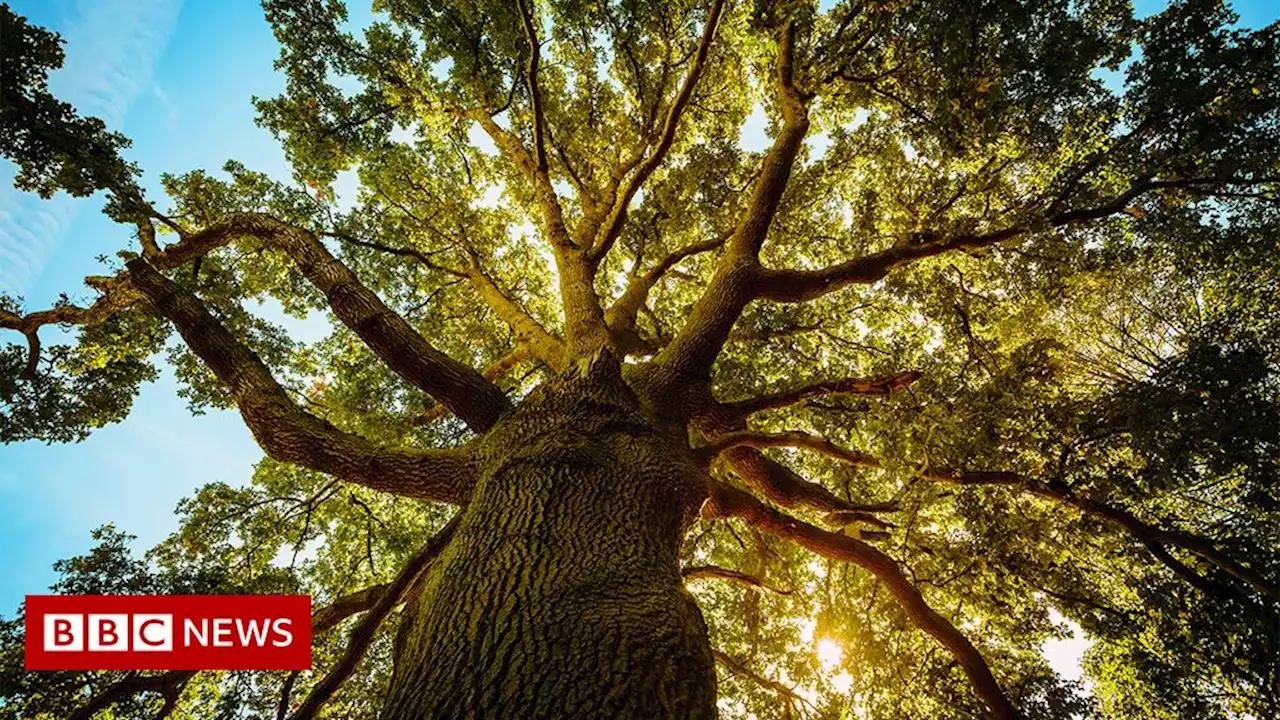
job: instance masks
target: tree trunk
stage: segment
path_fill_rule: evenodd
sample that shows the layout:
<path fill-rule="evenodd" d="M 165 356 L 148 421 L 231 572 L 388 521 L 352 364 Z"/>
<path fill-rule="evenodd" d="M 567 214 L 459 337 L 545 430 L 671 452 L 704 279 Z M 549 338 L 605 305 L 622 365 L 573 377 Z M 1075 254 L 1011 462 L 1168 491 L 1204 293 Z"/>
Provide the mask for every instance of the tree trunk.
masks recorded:
<path fill-rule="evenodd" d="M 687 439 L 660 431 L 616 374 L 615 370 L 586 370 L 588 377 L 570 377 L 539 389 L 499 422 L 486 437 L 483 472 L 452 541 L 433 566 L 397 640 L 394 677 L 382 719 L 459 718 L 710 718 L 715 716 L 715 670 L 704 622 L 693 599 L 682 586 L 677 559 L 680 538 L 707 492 L 687 450 Z"/>

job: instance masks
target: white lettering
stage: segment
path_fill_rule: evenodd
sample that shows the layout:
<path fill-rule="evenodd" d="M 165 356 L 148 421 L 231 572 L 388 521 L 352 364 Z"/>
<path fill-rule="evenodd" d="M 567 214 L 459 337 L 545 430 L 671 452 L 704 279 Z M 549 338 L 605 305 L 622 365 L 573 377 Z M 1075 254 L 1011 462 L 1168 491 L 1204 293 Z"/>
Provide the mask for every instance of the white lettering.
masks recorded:
<path fill-rule="evenodd" d="M 192 619 L 187 618 L 184 623 L 184 645 L 189 647 L 194 645 L 203 646 L 207 646 L 209 638 L 209 631 L 207 619 L 201 619 L 198 627 Z M 196 640 L 193 642 L 193 635 Z"/>
<path fill-rule="evenodd" d="M 239 636 L 242 645 L 247 646 L 253 645 L 261 647 L 266 644 L 266 639 L 270 626 L 270 621 L 264 618 L 259 626 L 259 621 L 254 620 L 242 621 L 237 618 L 236 623 Z"/>
<path fill-rule="evenodd" d="M 80 614 L 46 614 L 43 619 L 43 626 L 44 630 L 43 643 L 44 651 L 70 651 L 74 652 L 83 650 L 84 632 L 83 626 L 84 616 Z"/>
<path fill-rule="evenodd" d="M 212 645 L 215 647 L 230 647 L 234 645 L 232 619 L 228 618 L 215 618 L 213 621 L 213 640 Z"/>
<path fill-rule="evenodd" d="M 292 645 L 293 641 L 293 635 L 291 631 L 287 629 L 291 624 L 291 620 L 286 618 L 281 618 L 275 620 L 272 624 L 273 631 L 283 639 L 273 640 L 272 644 L 277 647 L 286 647 Z"/>
<path fill-rule="evenodd" d="M 129 614 L 89 614 L 88 619 L 88 651 L 128 651 L 128 636 Z"/>
<path fill-rule="evenodd" d="M 173 647 L 173 616 L 169 614 L 135 614 L 132 618 L 132 650 L 137 651 L 171 651 Z"/>

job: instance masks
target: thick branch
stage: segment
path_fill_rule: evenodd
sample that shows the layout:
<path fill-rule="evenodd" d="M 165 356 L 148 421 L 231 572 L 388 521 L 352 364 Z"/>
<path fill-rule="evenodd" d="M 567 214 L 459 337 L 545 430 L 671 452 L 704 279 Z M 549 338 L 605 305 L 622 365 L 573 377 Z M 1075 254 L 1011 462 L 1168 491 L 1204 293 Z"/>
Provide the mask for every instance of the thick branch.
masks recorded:
<path fill-rule="evenodd" d="M 871 505 L 855 503 L 839 497 L 820 483 L 811 482 L 780 463 L 765 456 L 760 450 L 779 447 L 812 447 L 847 462 L 865 464 L 873 459 L 862 454 L 844 450 L 820 437 L 802 432 L 770 433 L 747 430 L 747 414 L 733 410 L 733 406 L 713 402 L 696 417 L 695 427 L 710 440 L 695 452 L 704 462 L 709 463 L 722 456 L 745 483 L 771 501 L 784 507 L 812 510 L 827 514 L 833 524 L 847 525 L 855 521 L 864 521 L 886 528 L 889 524 L 874 517 L 873 513 L 895 511 L 897 507 L 884 504 Z"/>
<path fill-rule="evenodd" d="M 584 357 L 609 344 L 609 337 L 602 307 L 594 285 L 594 266 L 587 260 L 586 251 L 575 244 L 570 236 L 556 192 L 546 173 L 540 173 L 534 161 L 517 137 L 502 128 L 485 113 L 480 113 L 476 118 L 494 140 L 496 145 L 517 162 L 530 177 L 534 187 L 535 198 L 542 216 L 542 227 L 553 252 L 559 277 L 559 287 L 564 314 L 567 351 L 566 359 Z"/>
<path fill-rule="evenodd" d="M 822 556 L 855 564 L 869 571 L 888 587 L 913 623 L 936 639 L 950 651 L 965 672 L 979 697 L 986 705 L 992 716 L 1000 720 L 1014 720 L 1021 717 L 997 683 L 986 662 L 974 646 L 952 623 L 928 606 L 920 592 L 908 579 L 894 560 L 872 546 L 854 538 L 826 531 L 795 519 L 768 507 L 747 493 L 716 482 L 703 514 L 713 517 L 740 517 L 763 531 L 793 542 Z"/>
<path fill-rule="evenodd" d="M 1018 473 L 1003 471 L 967 471 L 926 467 L 918 473 L 923 479 L 962 485 L 989 485 L 1004 486 L 1072 506 L 1089 515 L 1107 520 L 1123 528 L 1149 550 L 1155 558 L 1197 588 L 1210 592 L 1218 592 L 1215 585 L 1167 552 L 1167 546 L 1176 547 L 1199 557 L 1276 601 L 1280 601 L 1280 586 L 1260 573 L 1225 555 L 1207 539 L 1187 533 L 1162 529 L 1144 522 L 1127 511 L 1078 496 L 1060 483 L 1041 483 Z M 734 455 L 755 451 L 743 448 L 802 447 L 812 449 L 857 466 L 876 468 L 884 465 L 880 458 L 839 446 L 820 436 L 803 432 L 768 433 L 739 431 L 722 434 L 698 451 L 707 459 L 723 453 L 747 483 L 778 504 L 812 505 L 818 501 L 810 497 L 797 499 L 794 492 L 786 492 L 794 486 L 779 470 L 762 467 L 760 460 L 743 455 L 745 462 Z"/>
<path fill-rule="evenodd" d="M 33 329 L 24 333 L 28 343 L 28 359 L 22 374 L 22 379 L 29 381 L 37 380 L 38 374 L 41 346 L 41 342 L 37 330 Z"/>
<path fill-rule="evenodd" d="M 169 319 L 194 353 L 200 357 L 231 394 L 249 428 L 264 451 L 273 459 L 293 463 L 383 492 L 443 502 L 459 503 L 465 500 L 475 479 L 471 452 L 464 448 L 438 450 L 381 448 L 358 436 L 343 432 L 326 421 L 308 413 L 296 406 L 257 355 L 231 335 L 197 298 L 163 276 L 145 260 L 135 259 L 127 264 L 128 277 L 136 288 L 160 314 Z"/>
<path fill-rule="evenodd" d="M 750 447 L 735 447 L 724 452 L 724 456 L 739 477 L 750 487 L 763 495 L 772 502 L 787 508 L 804 509 L 828 513 L 834 524 L 849 524 L 849 520 L 862 519 L 870 512 L 867 507 L 877 507 L 850 502 L 838 496 L 821 484 L 807 480 L 782 464 L 767 457 L 758 450 Z M 883 523 L 872 520 L 877 526 Z M 857 513 L 852 516 L 845 513 Z"/>
<path fill-rule="evenodd" d="M 361 590 L 341 596 L 335 599 L 328 605 L 313 612 L 311 621 L 313 633 L 321 633 L 339 625 L 342 621 L 351 616 L 368 610 L 375 606 L 391 587 L 389 582 L 365 588 Z"/>
<path fill-rule="evenodd" d="M 520 363 L 533 356 L 527 347 L 518 345 L 514 350 L 484 368 L 482 375 L 491 382 L 505 375 Z M 425 426 L 446 416 L 449 411 L 442 405 L 436 404 L 427 408 L 424 412 L 413 419 L 413 424 L 417 426 Z"/>
<path fill-rule="evenodd" d="M 180 241 L 150 256 L 148 263 L 160 270 L 178 268 L 244 236 L 256 237 L 289 256 L 305 277 L 324 294 L 337 317 L 355 332 L 396 373 L 442 402 L 478 433 L 488 429 L 509 405 L 505 395 L 472 368 L 441 353 L 354 276 L 348 268 L 334 257 L 313 234 L 261 213 L 235 213 L 224 216 L 201 231 L 183 236 Z M 20 317 L 12 313 L 0 314 L 0 327 L 14 328 L 30 335 L 43 324 L 97 324 L 114 313 L 134 306 L 144 298 L 131 285 L 126 273 L 111 277 L 90 278 L 86 281 L 104 293 L 89 309 L 66 305 Z"/>
<path fill-rule="evenodd" d="M 567 351 L 566 360 L 589 357 L 602 348 L 611 347 L 612 343 L 600 298 L 595 290 L 595 268 L 585 257 L 584 252 L 575 248 L 565 248 L 556 253 L 559 275 L 559 288 L 563 305 Z"/>
<path fill-rule="evenodd" d="M 604 318 L 604 312 L 594 286 L 594 265 L 588 258 L 590 248 L 575 244 L 565 221 L 563 209 L 549 175 L 544 138 L 545 122 L 536 78 L 540 53 L 531 8 L 522 3 L 520 11 L 531 50 L 527 73 L 533 116 L 534 152 L 532 156 L 517 136 L 501 127 L 486 110 L 464 112 L 465 116 L 478 122 L 502 152 L 515 161 L 532 182 L 535 201 L 542 216 L 542 227 L 555 257 L 559 278 L 559 287 L 564 311 L 567 359 L 585 357 L 611 344 Z"/>
<path fill-rule="evenodd" d="M 634 328 L 639 311 L 645 304 L 652 289 L 668 272 L 685 259 L 693 255 L 717 249 L 725 243 L 727 237 L 715 237 L 685 246 L 672 252 L 650 270 L 632 277 L 623 293 L 605 313 L 610 328 L 616 331 L 622 331 Z"/>
<path fill-rule="evenodd" d="M 476 432 L 486 431 L 509 405 L 505 395 L 472 368 L 449 357 L 438 350 L 354 276 L 346 266 L 335 258 L 313 234 L 281 222 L 267 215 L 235 214 L 220 220 L 202 233 L 202 238 L 185 238 L 180 245 L 221 245 L 240 235 L 259 237 L 288 254 L 305 277 L 325 295 L 336 316 L 359 336 L 393 370 L 412 384 L 430 394 L 465 421 Z"/>
<path fill-rule="evenodd" d="M 895 268 L 926 258 L 957 250 L 970 250 L 992 246 L 1037 230 L 1086 223 L 1125 212 L 1139 197 L 1154 190 L 1169 189 L 1193 190 L 1208 185 L 1249 185 L 1275 182 L 1277 178 L 1241 179 L 1201 179 L 1157 180 L 1142 177 L 1127 190 L 1109 201 L 1097 206 L 1058 212 L 1035 222 L 1025 222 L 983 234 L 946 236 L 923 243 L 897 245 L 888 249 L 817 270 L 762 269 L 757 280 L 757 297 L 782 302 L 805 302 L 853 284 L 869 284 L 879 281 Z"/>
<path fill-rule="evenodd" d="M 325 234 L 354 245 L 404 257 L 410 257 L 430 268 L 467 281 L 486 303 L 511 329 L 519 341 L 526 345 L 537 357 L 554 369 L 561 369 L 564 359 L 564 344 L 547 330 L 522 307 L 504 292 L 483 268 L 478 255 L 459 240 L 458 244 L 468 249 L 469 262 L 465 270 L 447 266 L 438 262 L 419 250 L 408 247 L 397 247 L 360 239 L 344 233 L 329 232 Z"/>
<path fill-rule="evenodd" d="M 542 217 L 543 229 L 553 249 L 558 251 L 574 246 L 563 216 L 563 210 L 548 173 L 540 171 L 536 159 L 523 144 L 519 136 L 501 127 L 486 110 L 465 111 L 464 116 L 477 122 L 493 141 L 497 148 L 521 169 L 533 185 L 534 197 Z"/>
<path fill-rule="evenodd" d="M 563 343 L 547 331 L 523 308 L 503 292 L 492 278 L 480 268 L 478 264 L 473 264 L 466 274 L 476 291 L 494 311 L 512 330 L 518 342 L 526 347 L 537 357 L 554 370 L 558 371 L 564 368 L 566 360 L 566 351 Z"/>
<path fill-rule="evenodd" d="M 70 716 L 70 720 L 89 720 L 99 712 L 114 704 L 143 693 L 158 693 L 165 698 L 166 707 L 175 702 L 188 682 L 196 675 L 195 671 L 167 671 L 157 675 L 142 676 L 131 674 L 97 694 L 84 706 L 78 709 Z"/>
<path fill-rule="evenodd" d="M 712 365 L 742 310 L 758 294 L 754 288 L 759 270 L 758 253 L 769 231 L 809 128 L 806 98 L 796 90 L 794 83 L 794 29 L 789 22 L 779 34 L 776 71 L 777 95 L 783 123 L 778 135 L 763 159 L 759 176 L 750 199 L 731 237 L 707 288 L 694 306 L 690 317 L 678 334 L 653 362 L 664 369 L 669 383 L 680 386 L 707 382 Z"/>

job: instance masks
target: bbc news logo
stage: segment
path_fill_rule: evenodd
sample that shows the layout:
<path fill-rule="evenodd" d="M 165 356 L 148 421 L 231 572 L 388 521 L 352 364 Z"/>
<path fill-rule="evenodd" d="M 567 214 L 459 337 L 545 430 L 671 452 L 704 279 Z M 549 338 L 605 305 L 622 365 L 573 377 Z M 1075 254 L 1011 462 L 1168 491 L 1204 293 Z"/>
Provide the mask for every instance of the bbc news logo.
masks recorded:
<path fill-rule="evenodd" d="M 311 668 L 310 596 L 26 596 L 25 661 L 26 670 L 305 670 Z"/>
<path fill-rule="evenodd" d="M 51 614 L 44 615 L 44 633 L 43 648 L 46 652 L 169 651 L 173 649 L 174 622 L 172 614 Z M 287 647 L 293 644 L 292 621 L 287 618 L 224 618 L 185 619 L 182 624 L 183 645 L 188 646 L 241 647 Z"/>

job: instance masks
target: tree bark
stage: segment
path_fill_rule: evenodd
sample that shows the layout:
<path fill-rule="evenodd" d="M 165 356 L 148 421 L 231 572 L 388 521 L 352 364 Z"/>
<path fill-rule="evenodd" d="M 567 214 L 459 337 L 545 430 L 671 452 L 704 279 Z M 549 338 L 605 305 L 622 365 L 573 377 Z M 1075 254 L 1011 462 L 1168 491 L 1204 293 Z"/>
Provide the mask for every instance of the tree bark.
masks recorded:
<path fill-rule="evenodd" d="M 394 674 L 383 720 L 495 717 L 550 718 L 714 718 L 716 685 L 713 656 L 700 610 L 684 588 L 677 560 L 679 541 L 706 494 L 706 486 L 684 438 L 663 430 L 644 412 L 618 376 L 616 363 L 598 363 L 535 391 L 515 412 L 503 417 L 482 442 L 480 478 L 453 539 L 428 572 L 422 592 L 410 605 L 397 642 Z"/>

